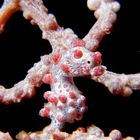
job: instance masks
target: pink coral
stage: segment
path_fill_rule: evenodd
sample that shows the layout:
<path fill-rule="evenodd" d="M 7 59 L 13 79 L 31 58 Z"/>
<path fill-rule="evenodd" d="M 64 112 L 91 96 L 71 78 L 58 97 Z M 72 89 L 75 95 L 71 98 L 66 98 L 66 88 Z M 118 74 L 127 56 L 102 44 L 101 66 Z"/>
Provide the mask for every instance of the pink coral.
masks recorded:
<path fill-rule="evenodd" d="M 15 12 L 19 10 L 23 10 L 23 16 L 27 19 L 31 20 L 31 24 L 37 24 L 42 32 L 42 38 L 48 40 L 52 46 L 52 53 L 45 55 L 41 57 L 41 61 L 37 63 L 29 70 L 27 75 L 24 80 L 16 84 L 12 88 L 8 89 L 1 87 L 0 92 L 0 99 L 2 103 L 8 104 L 14 102 L 20 102 L 24 98 L 31 98 L 35 93 L 35 87 L 40 87 L 44 83 L 49 84 L 51 88 L 51 91 L 46 91 L 44 94 L 44 98 L 48 101 L 40 111 L 40 116 L 51 118 L 51 123 L 48 127 L 44 128 L 42 132 L 32 133 L 28 135 L 24 133 L 20 133 L 17 137 L 19 139 L 76 139 L 80 136 L 83 139 L 107 139 L 111 138 L 115 140 L 116 139 L 121 139 L 121 134 L 116 130 L 115 132 L 111 133 L 109 137 L 104 137 L 104 135 L 100 135 L 101 130 L 93 126 L 92 132 L 86 131 L 88 132 L 81 131 L 82 133 L 70 136 L 62 132 L 60 134 L 60 130 L 66 122 L 73 122 L 76 120 L 81 120 L 83 115 L 87 108 L 85 105 L 85 98 L 81 91 L 74 85 L 73 77 L 77 77 L 86 76 L 94 80 L 103 84 L 113 93 L 118 94 L 122 94 L 126 96 L 132 94 L 132 89 L 139 89 L 140 85 L 139 74 L 131 75 L 118 74 L 107 71 L 105 66 L 101 66 L 101 53 L 96 51 L 104 35 L 109 34 L 112 28 L 112 24 L 116 21 L 116 13 L 120 7 L 119 3 L 111 0 L 88 0 L 87 4 L 90 10 L 95 10 L 95 17 L 97 18 L 97 22 L 95 24 L 90 30 L 88 34 L 82 39 L 79 39 L 78 37 L 71 29 L 67 28 L 65 29 L 59 26 L 55 18 L 52 14 L 48 14 L 48 11 L 43 4 L 42 0 L 20 0 L 22 1 L 14 0 L 5 0 L 3 5 L 0 11 L 0 28 L 2 32 L 9 17 Z M 93 133 L 97 130 L 97 134 Z M 7 134 L 1 134 L 6 136 Z"/>

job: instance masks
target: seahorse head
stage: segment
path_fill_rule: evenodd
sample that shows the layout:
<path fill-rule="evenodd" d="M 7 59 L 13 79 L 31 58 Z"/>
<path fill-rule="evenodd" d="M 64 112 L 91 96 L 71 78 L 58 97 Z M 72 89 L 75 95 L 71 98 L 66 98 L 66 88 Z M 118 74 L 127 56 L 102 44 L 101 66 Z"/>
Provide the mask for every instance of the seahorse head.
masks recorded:
<path fill-rule="evenodd" d="M 89 75 L 90 74 L 90 70 L 92 69 L 96 66 L 100 65 L 101 63 L 101 53 L 99 52 L 92 52 L 85 48 L 86 47 L 81 46 L 77 46 L 77 47 L 70 48 L 63 56 L 62 60 L 61 58 L 61 63 L 60 68 L 63 72 L 64 73 L 68 76 L 74 77 L 81 76 Z"/>

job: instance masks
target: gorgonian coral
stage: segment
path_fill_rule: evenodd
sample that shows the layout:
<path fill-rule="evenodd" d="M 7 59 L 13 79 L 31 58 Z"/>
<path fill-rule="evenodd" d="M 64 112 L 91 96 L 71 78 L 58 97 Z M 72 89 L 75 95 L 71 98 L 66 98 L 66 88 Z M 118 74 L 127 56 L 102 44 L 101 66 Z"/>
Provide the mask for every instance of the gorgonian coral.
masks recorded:
<path fill-rule="evenodd" d="M 86 129 L 79 128 L 77 131 L 70 135 L 70 134 L 61 131 L 63 127 L 66 122 L 72 123 L 76 120 L 81 120 L 84 112 L 87 110 L 87 106 L 85 104 L 85 100 L 84 94 L 75 86 L 73 78 L 85 76 L 97 82 L 101 83 L 107 87 L 111 93 L 116 94 L 121 94 L 125 96 L 131 95 L 133 89 L 140 89 L 140 74 L 132 74 L 128 75 L 122 74 L 118 74 L 108 71 L 106 67 L 102 65 L 101 53 L 97 51 L 100 42 L 105 35 L 110 33 L 114 22 L 116 21 L 116 12 L 119 10 L 120 6 L 118 2 L 111 0 L 88 0 L 87 3 L 89 9 L 95 11 L 96 22 L 85 37 L 81 39 L 69 28 L 64 29 L 64 28 L 59 26 L 54 15 L 48 13 L 48 9 L 44 6 L 42 0 L 5 0 L 0 10 L 0 31 L 2 32 L 7 21 L 12 14 L 17 11 L 22 10 L 24 18 L 30 20 L 33 25 L 38 25 L 42 33 L 42 38 L 48 40 L 52 47 L 52 51 L 50 54 L 42 56 L 40 61 L 34 64 L 34 66 L 29 70 L 27 75 L 24 80 L 16 84 L 11 88 L 7 89 L 2 86 L 0 88 L 0 102 L 6 104 L 15 103 L 19 102 L 24 98 L 31 98 L 35 93 L 35 87 L 40 87 L 42 83 L 49 84 L 51 89 L 50 91 L 46 91 L 43 96 L 47 103 L 45 103 L 44 107 L 39 111 L 40 116 L 45 117 L 49 117 L 51 121 L 50 125 L 45 127 L 41 132 L 36 132 L 27 134 L 23 131 L 17 135 L 17 139 L 31 139 L 35 140 L 40 139 L 44 140 L 49 139 L 63 140 L 64 139 L 71 140 L 82 139 L 86 140 L 95 139 L 108 139 L 117 140 L 122 139 L 121 133 L 117 130 L 113 130 L 108 137 L 104 137 L 103 131 L 93 125 L 86 130 Z M 2 140 L 3 139 L 12 139 L 9 134 L 1 132 L 0 136 Z M 125 139 L 132 139 L 134 138 L 128 137 Z"/>

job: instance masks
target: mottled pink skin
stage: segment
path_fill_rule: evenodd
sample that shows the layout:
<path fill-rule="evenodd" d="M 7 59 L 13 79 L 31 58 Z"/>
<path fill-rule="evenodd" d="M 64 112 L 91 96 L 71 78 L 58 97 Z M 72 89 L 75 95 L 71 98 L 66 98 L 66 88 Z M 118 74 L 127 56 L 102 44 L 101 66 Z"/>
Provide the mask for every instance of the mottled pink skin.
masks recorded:
<path fill-rule="evenodd" d="M 66 121 L 71 123 L 82 118 L 83 114 L 87 108 L 85 104 L 85 98 L 75 85 L 73 79 L 73 77 L 87 76 L 97 82 L 104 84 L 112 93 L 119 94 L 123 91 L 123 95 L 127 96 L 132 94 L 132 89 L 140 89 L 140 74 L 135 74 L 130 75 L 118 74 L 107 71 L 104 71 L 107 69 L 101 65 L 101 54 L 96 51 L 103 37 L 111 32 L 112 26 L 116 19 L 116 13 L 120 7 L 119 3 L 112 0 L 87 0 L 87 4 L 88 8 L 95 11 L 95 17 L 97 18 L 97 22 L 93 26 L 88 33 L 83 39 L 79 39 L 77 35 L 69 28 L 65 29 L 59 26 L 56 20 L 54 15 L 48 13 L 48 9 L 44 6 L 42 0 L 4 0 L 3 6 L 0 9 L 0 32 L 2 32 L 7 21 L 10 16 L 15 12 L 19 10 L 23 11 L 23 16 L 27 19 L 31 20 L 31 24 L 38 25 L 42 32 L 42 38 L 48 40 L 52 47 L 52 53 L 48 55 L 41 56 L 41 61 L 37 63 L 29 70 L 27 75 L 24 80 L 16 84 L 15 84 L 13 88 L 7 89 L 0 85 L 0 102 L 7 104 L 19 102 L 24 98 L 31 98 L 35 93 L 35 87 L 40 87 L 43 82 L 50 85 L 52 91 L 46 91 L 44 94 L 44 98 L 48 101 L 40 111 L 40 115 L 43 117 L 49 117 L 52 121 L 50 125 L 44 128 L 42 132 L 32 133 L 26 134 L 23 132 L 16 137 L 19 139 L 28 140 L 32 139 L 33 140 L 39 139 L 43 140 L 52 139 L 63 140 L 69 138 L 75 140 L 79 140 L 79 137 L 84 140 L 95 139 L 102 139 L 121 140 L 122 138 L 120 131 L 115 130 L 110 133 L 109 137 L 105 137 L 101 130 L 93 126 L 89 129 L 85 131 L 82 129 L 75 132 L 71 136 L 67 134 L 60 131 Z M 11 140 L 11 139 L 8 133 L 0 133 L 0 139 L 4 139 Z M 130 137 L 127 139 L 132 140 Z"/>
<path fill-rule="evenodd" d="M 39 86 L 42 81 L 47 84 L 51 85 L 51 91 L 45 92 L 44 97 L 48 102 L 40 112 L 40 115 L 44 117 L 50 117 L 53 122 L 60 124 L 67 122 L 72 122 L 75 120 L 80 120 L 83 114 L 86 110 L 85 102 L 85 98 L 77 88 L 73 81 L 73 77 L 86 76 L 91 76 L 92 79 L 99 76 L 103 73 L 105 68 L 100 65 L 101 61 L 101 55 L 99 52 L 95 52 L 99 42 L 104 35 L 109 32 L 116 18 L 116 14 L 112 8 L 113 1 L 108 0 L 100 2 L 94 1 L 87 1 L 89 6 L 93 11 L 92 7 L 93 3 L 98 3 L 96 11 L 97 22 L 91 29 L 87 35 L 83 39 L 79 39 L 71 29 L 65 29 L 60 27 L 57 22 L 55 18 L 52 14 L 48 14 L 48 10 L 43 4 L 42 0 L 25 0 L 21 1 L 13 0 L 8 0 L 8 4 L 5 0 L 2 9 L 1 8 L 2 14 L 1 18 L 5 20 L 0 25 L 4 25 L 7 20 L 5 13 L 10 16 L 9 13 L 15 8 L 14 12 L 19 9 L 23 11 L 23 16 L 27 19 L 31 20 L 31 23 L 37 24 L 42 31 L 42 37 L 48 40 L 52 46 L 52 53 L 44 58 L 47 60 L 42 60 L 40 64 L 38 63 L 34 68 L 30 70 L 28 75 L 24 80 L 28 85 L 25 89 L 30 89 L 35 86 Z M 4 8 L 9 6 L 10 1 L 13 5 L 12 9 Z M 11 96 L 4 100 L 5 103 Z M 16 102 L 15 101 L 12 97 L 12 101 Z M 16 90 L 17 88 L 13 89 Z"/>
<path fill-rule="evenodd" d="M 56 63 L 52 64 L 51 68 L 50 69 L 50 73 L 45 75 L 43 79 L 44 84 L 45 83 L 50 84 L 51 88 L 51 91 L 45 92 L 44 97 L 49 102 L 45 104 L 45 105 L 43 109 L 41 109 L 40 114 L 41 116 L 46 117 L 50 117 L 53 122 L 60 124 L 62 124 L 66 122 L 70 122 L 71 123 L 75 121 L 73 120 L 81 120 L 84 112 L 85 112 L 87 108 L 85 104 L 86 99 L 85 98 L 82 94 L 82 93 L 75 85 L 73 79 L 73 77 L 86 76 L 90 75 L 92 70 L 100 65 L 101 61 L 101 54 L 98 52 L 92 52 L 86 49 L 85 46 L 81 46 L 83 45 L 83 41 L 77 40 L 81 43 L 79 45 L 77 44 L 72 46 L 72 47 L 61 54 L 53 55 L 52 56 Z"/>

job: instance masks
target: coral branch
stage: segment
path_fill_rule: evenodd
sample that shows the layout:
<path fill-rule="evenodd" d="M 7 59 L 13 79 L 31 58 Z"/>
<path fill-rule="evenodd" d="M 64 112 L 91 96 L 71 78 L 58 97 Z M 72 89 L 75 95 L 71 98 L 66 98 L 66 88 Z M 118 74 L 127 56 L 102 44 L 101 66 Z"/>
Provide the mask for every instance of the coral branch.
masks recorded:
<path fill-rule="evenodd" d="M 0 131 L 0 140 L 13 140 L 11 137 L 9 133 L 4 133 Z"/>
<path fill-rule="evenodd" d="M 118 2 L 114 2 L 113 0 L 88 0 L 87 3 L 89 9 L 91 10 L 95 10 L 95 16 L 97 19 L 97 21 L 90 30 L 88 34 L 85 36 L 83 40 L 86 42 L 86 48 L 92 51 L 96 51 L 96 50 L 98 47 L 100 42 L 104 36 L 104 35 L 109 34 L 112 28 L 112 24 L 116 21 L 116 12 L 119 10 L 120 6 Z"/>
<path fill-rule="evenodd" d="M 27 98 L 31 98 L 35 93 L 35 87 L 37 87 L 41 86 L 43 76 L 49 71 L 49 62 L 47 62 L 48 60 L 48 56 L 46 55 L 44 56 L 43 56 L 41 61 L 35 64 L 34 67 L 33 67 L 29 70 L 27 75 L 25 79 L 16 84 L 11 88 L 7 89 L 2 86 L 0 86 L 0 102 L 2 103 L 9 104 L 15 102 L 13 103 L 19 102 L 22 100 L 20 99 Z M 46 62 L 47 66 L 45 64 Z"/>
<path fill-rule="evenodd" d="M 120 131 L 116 130 L 112 130 L 109 135 L 110 136 L 104 136 L 104 134 L 102 130 L 97 127 L 93 125 L 89 127 L 85 129 L 86 128 L 81 128 L 81 127 L 79 128 L 71 134 L 65 133 L 67 132 L 62 132 L 58 130 L 57 129 L 52 132 L 47 131 L 47 127 L 42 130 L 44 131 L 41 131 L 33 133 L 27 133 L 23 131 L 18 134 L 17 137 L 18 140 L 29 139 L 37 140 L 35 139 L 44 140 L 51 140 L 49 139 L 56 140 L 134 140 L 134 138 L 129 136 L 130 137 L 122 138 L 121 132 L 120 134 Z"/>
<path fill-rule="evenodd" d="M 20 8 L 23 12 L 23 16 L 27 19 L 31 20 L 32 25 L 33 24 L 37 24 L 42 31 L 42 38 L 48 40 L 52 46 L 53 51 L 57 52 L 57 53 L 63 50 L 70 48 L 72 43 L 77 37 L 71 29 L 65 29 L 59 26 L 54 15 L 52 14 L 48 14 L 48 11 L 46 7 L 44 6 L 42 1 L 40 0 L 32 1 L 34 0 L 25 0 L 20 2 Z"/>
<path fill-rule="evenodd" d="M 111 93 L 116 94 L 121 94 L 125 96 L 128 96 L 132 94 L 132 90 L 139 90 L 140 88 L 140 73 L 134 74 L 127 74 L 129 75 L 121 74 L 117 74 L 109 71 L 105 71 L 104 74 L 98 77 L 98 76 L 91 77 L 92 79 L 100 83 L 101 83 L 107 87 Z"/>
<path fill-rule="evenodd" d="M 140 74 L 132 74 L 128 75 L 122 74 L 117 74 L 106 70 L 106 67 L 101 65 L 102 60 L 101 57 L 101 53 L 96 51 L 102 38 L 111 31 L 113 24 L 116 20 L 116 13 L 120 7 L 119 3 L 112 0 L 88 0 L 87 4 L 90 10 L 95 10 L 95 16 L 97 19 L 97 21 L 86 36 L 82 39 L 79 39 L 77 35 L 69 28 L 65 29 L 59 26 L 54 15 L 48 14 L 48 10 L 43 4 L 43 0 L 5 0 L 2 7 L 0 9 L 0 31 L 1 33 L 8 19 L 12 14 L 18 10 L 22 10 L 24 18 L 30 20 L 33 25 L 35 24 L 39 26 L 39 27 L 42 32 L 42 38 L 48 40 L 52 46 L 52 51 L 49 55 L 45 55 L 41 57 L 41 61 L 37 63 L 29 70 L 27 75 L 24 80 L 14 85 L 14 87 L 7 89 L 1 86 L 0 89 L 0 103 L 4 103 L 7 104 L 15 102 L 20 102 L 24 98 L 28 98 L 32 97 L 35 93 L 35 87 L 40 87 L 44 83 L 50 85 L 50 91 L 46 91 L 43 96 L 47 103 L 45 103 L 43 108 L 39 112 L 40 116 L 45 117 L 49 117 L 51 121 L 50 125 L 45 127 L 43 131 L 31 133 L 22 132 L 17 135 L 17 139 L 22 140 L 48 140 L 52 139 L 57 140 L 79 140 L 79 138 L 82 140 L 123 140 L 121 133 L 117 130 L 113 130 L 108 137 L 105 137 L 103 132 L 98 128 L 92 125 L 89 129 L 80 128 L 75 132 L 71 134 L 66 133 L 61 131 L 66 122 L 72 123 L 77 120 L 82 120 L 83 114 L 87 109 L 86 100 L 83 94 L 76 86 L 73 79 L 75 77 L 87 76 L 96 81 L 103 84 L 113 93 L 117 94 L 121 94 L 127 96 L 131 94 L 133 89 L 140 89 Z M 0 139 L 4 139 L 11 140 L 10 134 L 0 132 Z M 132 136 L 124 139 L 127 140 L 133 140 Z"/>
<path fill-rule="evenodd" d="M 43 32 L 44 31 L 51 30 L 55 30 L 59 27 L 57 22 L 54 16 L 55 15 L 49 14 L 48 15 L 48 10 L 43 4 L 42 0 L 23 0 L 25 1 L 22 1 L 18 4 L 20 4 L 20 8 L 23 12 L 23 16 L 27 19 L 31 20 L 32 25 L 33 24 L 37 24 Z"/>
<path fill-rule="evenodd" d="M 0 34 L 2 32 L 7 21 L 12 14 L 18 10 L 19 10 L 19 4 L 18 0 L 5 0 L 3 5 L 1 9 L 0 7 Z"/>

